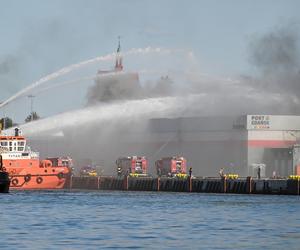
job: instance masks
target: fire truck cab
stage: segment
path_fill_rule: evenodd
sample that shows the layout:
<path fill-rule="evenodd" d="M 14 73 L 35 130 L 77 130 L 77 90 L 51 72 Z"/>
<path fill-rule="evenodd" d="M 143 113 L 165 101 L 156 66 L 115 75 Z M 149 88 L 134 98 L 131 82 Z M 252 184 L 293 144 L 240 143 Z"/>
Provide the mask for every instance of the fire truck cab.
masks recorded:
<path fill-rule="evenodd" d="M 158 177 L 159 176 L 178 177 L 187 177 L 186 170 L 186 159 L 183 157 L 165 157 L 158 160 L 155 163 Z"/>
<path fill-rule="evenodd" d="M 148 160 L 143 155 L 142 157 L 138 156 L 131 156 L 129 157 L 119 157 L 116 161 L 117 168 L 117 172 L 118 176 L 127 175 L 136 177 L 141 176 L 147 176 L 148 168 Z"/>

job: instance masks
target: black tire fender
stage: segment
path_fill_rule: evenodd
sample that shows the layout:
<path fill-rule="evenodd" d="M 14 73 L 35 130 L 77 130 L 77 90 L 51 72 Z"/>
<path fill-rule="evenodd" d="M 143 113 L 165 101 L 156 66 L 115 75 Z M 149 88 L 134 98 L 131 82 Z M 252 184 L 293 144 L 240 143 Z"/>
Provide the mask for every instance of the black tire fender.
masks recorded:
<path fill-rule="evenodd" d="M 12 187 L 13 186 L 17 186 L 19 182 L 17 178 L 15 178 L 11 180 Z"/>
<path fill-rule="evenodd" d="M 39 176 L 39 177 L 36 178 L 36 180 L 37 184 L 41 184 L 43 182 L 43 178 Z"/>
<path fill-rule="evenodd" d="M 24 176 L 24 180 L 25 182 L 29 182 L 31 180 L 31 176 L 32 175 L 28 174 Z"/>

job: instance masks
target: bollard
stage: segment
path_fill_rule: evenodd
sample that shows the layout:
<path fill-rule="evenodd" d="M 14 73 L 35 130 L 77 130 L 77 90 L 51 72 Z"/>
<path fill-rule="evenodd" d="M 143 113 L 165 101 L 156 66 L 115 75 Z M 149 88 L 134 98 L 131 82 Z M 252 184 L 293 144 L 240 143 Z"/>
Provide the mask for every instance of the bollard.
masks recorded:
<path fill-rule="evenodd" d="M 225 176 L 223 176 L 221 180 L 221 184 L 224 184 L 222 185 L 223 187 L 223 193 L 226 193 L 227 191 L 227 177 Z"/>
<path fill-rule="evenodd" d="M 157 180 L 157 191 L 160 191 L 160 177 L 158 177 Z"/>
<path fill-rule="evenodd" d="M 249 194 L 253 193 L 252 192 L 252 178 L 253 177 L 249 176 L 247 178 L 247 191 L 245 191 Z"/>
<path fill-rule="evenodd" d="M 189 176 L 189 192 L 192 192 L 192 178 L 193 177 Z"/>
<path fill-rule="evenodd" d="M 100 187 L 100 177 L 98 177 L 97 182 L 97 188 L 99 191 Z"/>
<path fill-rule="evenodd" d="M 129 178 L 127 174 L 124 179 L 123 188 L 124 190 L 128 190 L 128 180 Z"/>
<path fill-rule="evenodd" d="M 71 174 L 70 181 L 69 188 L 72 189 L 73 180 L 73 176 Z"/>
<path fill-rule="evenodd" d="M 300 192 L 299 187 L 299 183 L 300 179 L 298 177 L 297 184 L 297 194 L 299 195 Z"/>

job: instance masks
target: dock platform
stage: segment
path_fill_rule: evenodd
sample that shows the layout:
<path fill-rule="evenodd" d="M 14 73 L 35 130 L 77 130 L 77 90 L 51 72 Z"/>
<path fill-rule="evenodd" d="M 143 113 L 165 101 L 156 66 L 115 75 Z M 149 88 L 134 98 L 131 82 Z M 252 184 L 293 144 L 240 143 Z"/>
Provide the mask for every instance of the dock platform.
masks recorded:
<path fill-rule="evenodd" d="M 182 179 L 162 177 L 161 178 L 145 177 L 131 177 L 127 176 L 119 177 L 108 176 L 92 177 L 80 177 L 72 176 L 65 187 L 67 189 L 107 190 L 142 191 L 173 192 L 185 192 L 208 193 L 221 193 L 244 194 L 266 194 L 289 195 L 300 195 L 300 179 L 255 179 L 250 177 L 233 179 L 204 177 L 195 177 Z"/>

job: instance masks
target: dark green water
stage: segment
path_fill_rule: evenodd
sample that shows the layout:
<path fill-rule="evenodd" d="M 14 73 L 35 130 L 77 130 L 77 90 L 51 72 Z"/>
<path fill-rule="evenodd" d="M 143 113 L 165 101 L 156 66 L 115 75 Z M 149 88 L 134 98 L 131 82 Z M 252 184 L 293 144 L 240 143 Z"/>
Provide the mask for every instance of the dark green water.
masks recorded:
<path fill-rule="evenodd" d="M 300 198 L 296 196 L 227 195 L 176 193 L 128 192 L 116 192 L 88 191 L 84 192 L 54 191 L 35 191 L 31 192 L 13 191 L 9 194 L 0 194 L 0 202 L 0 224 L 1 228 L 0 245 L 1 249 L 91 249 L 114 248 L 181 249 L 300 249 Z"/>

